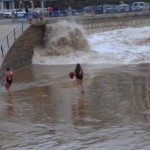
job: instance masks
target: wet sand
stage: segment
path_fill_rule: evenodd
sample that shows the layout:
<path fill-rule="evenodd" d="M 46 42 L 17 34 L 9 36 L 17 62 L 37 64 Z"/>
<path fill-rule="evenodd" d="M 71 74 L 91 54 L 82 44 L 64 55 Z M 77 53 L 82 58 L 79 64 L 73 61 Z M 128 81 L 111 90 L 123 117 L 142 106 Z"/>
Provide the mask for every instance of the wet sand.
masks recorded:
<path fill-rule="evenodd" d="M 140 65 L 121 66 L 109 65 L 85 65 L 83 66 L 85 74 L 84 79 L 84 83 L 85 93 L 82 95 L 76 85 L 75 79 L 71 80 L 68 76 L 68 73 L 74 69 L 75 65 L 57 66 L 42 66 L 34 65 L 26 67 L 16 71 L 16 76 L 12 88 L 12 95 L 10 98 L 2 86 L 0 89 L 0 150 L 25 150 L 29 149 L 36 150 L 45 150 L 49 149 L 56 150 L 113 150 L 150 150 L 150 84 L 150 64 L 142 64 Z"/>

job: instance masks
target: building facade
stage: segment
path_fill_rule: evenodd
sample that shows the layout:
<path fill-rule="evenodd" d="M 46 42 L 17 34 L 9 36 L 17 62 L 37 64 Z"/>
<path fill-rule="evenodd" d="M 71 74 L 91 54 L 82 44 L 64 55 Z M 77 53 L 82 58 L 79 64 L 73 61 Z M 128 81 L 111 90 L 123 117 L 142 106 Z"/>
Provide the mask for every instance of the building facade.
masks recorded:
<path fill-rule="evenodd" d="M 0 0 L 0 8 L 1 10 L 6 9 L 10 9 L 21 8 L 25 8 L 28 4 L 29 8 L 38 8 L 36 7 L 43 8 L 48 6 L 45 6 L 46 2 L 46 0 Z"/>

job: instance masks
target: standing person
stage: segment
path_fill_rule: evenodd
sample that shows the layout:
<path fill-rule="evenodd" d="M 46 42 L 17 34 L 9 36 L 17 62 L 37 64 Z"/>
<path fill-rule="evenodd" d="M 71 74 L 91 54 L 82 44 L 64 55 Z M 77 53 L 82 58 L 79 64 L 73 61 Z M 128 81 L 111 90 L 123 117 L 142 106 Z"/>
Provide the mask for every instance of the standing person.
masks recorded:
<path fill-rule="evenodd" d="M 25 12 L 28 14 L 29 9 L 28 4 L 25 8 Z"/>
<path fill-rule="evenodd" d="M 16 12 L 18 12 L 16 8 L 15 16 L 17 21 L 18 21 L 18 13 Z"/>
<path fill-rule="evenodd" d="M 12 83 L 12 82 L 14 75 L 12 71 L 8 68 L 6 70 L 5 77 L 4 82 L 5 80 L 5 88 L 8 92 L 9 96 L 11 95 L 11 91 L 10 90 Z"/>
<path fill-rule="evenodd" d="M 83 75 L 84 73 L 82 68 L 80 64 L 78 63 L 76 66 L 76 67 L 74 71 L 76 78 L 77 84 L 79 88 L 81 91 L 81 93 L 84 93 L 83 82 Z"/>
<path fill-rule="evenodd" d="M 50 17 L 52 17 L 53 9 L 52 7 L 48 7 L 48 13 Z"/>
<path fill-rule="evenodd" d="M 28 18 L 29 9 L 28 5 L 26 5 L 25 9 L 27 20 Z"/>
<path fill-rule="evenodd" d="M 107 7 L 105 3 L 102 5 L 103 14 L 106 14 L 106 7 Z"/>

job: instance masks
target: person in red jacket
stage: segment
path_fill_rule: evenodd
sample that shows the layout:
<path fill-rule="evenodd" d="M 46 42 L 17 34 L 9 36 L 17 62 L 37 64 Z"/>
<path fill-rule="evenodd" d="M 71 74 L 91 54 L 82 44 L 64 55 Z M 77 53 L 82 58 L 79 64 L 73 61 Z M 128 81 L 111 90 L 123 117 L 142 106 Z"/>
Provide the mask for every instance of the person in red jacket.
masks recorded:
<path fill-rule="evenodd" d="M 53 9 L 52 7 L 48 7 L 48 13 L 50 17 L 52 17 Z"/>

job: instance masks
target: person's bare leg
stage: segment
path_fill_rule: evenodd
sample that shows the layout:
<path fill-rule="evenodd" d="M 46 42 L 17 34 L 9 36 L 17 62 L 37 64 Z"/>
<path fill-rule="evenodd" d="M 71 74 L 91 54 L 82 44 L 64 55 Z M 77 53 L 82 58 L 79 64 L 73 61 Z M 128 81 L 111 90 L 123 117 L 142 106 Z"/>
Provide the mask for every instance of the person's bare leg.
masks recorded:
<path fill-rule="evenodd" d="M 9 85 L 8 92 L 9 96 L 11 96 L 11 92 L 10 87 Z"/>
<path fill-rule="evenodd" d="M 9 96 L 11 96 L 10 85 L 7 84 L 9 83 L 6 83 L 5 88 L 8 92 Z"/>
<path fill-rule="evenodd" d="M 82 89 L 81 85 L 80 80 L 77 79 L 77 85 L 79 88 L 81 92 L 82 90 Z"/>
<path fill-rule="evenodd" d="M 81 93 L 84 93 L 83 82 L 83 80 L 81 80 L 80 83 L 81 89 Z"/>

